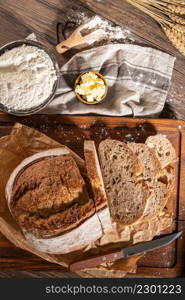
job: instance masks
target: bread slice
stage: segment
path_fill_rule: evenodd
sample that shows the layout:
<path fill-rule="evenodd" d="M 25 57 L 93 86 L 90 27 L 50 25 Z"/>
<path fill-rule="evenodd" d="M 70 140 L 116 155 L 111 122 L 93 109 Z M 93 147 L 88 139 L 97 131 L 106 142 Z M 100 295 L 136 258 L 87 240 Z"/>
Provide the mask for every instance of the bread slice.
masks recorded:
<path fill-rule="evenodd" d="M 58 253 L 62 254 L 77 250 L 94 241 L 101 237 L 102 233 L 101 225 L 95 211 L 94 202 L 90 199 L 86 190 L 85 183 L 74 160 L 67 149 L 59 148 L 42 152 L 34 155 L 22 161 L 12 173 L 7 183 L 6 190 L 6 196 L 9 208 L 12 214 L 19 224 L 26 238 L 31 245 L 40 251 L 51 253 Z M 86 232 L 86 240 L 84 235 Z"/>
<path fill-rule="evenodd" d="M 151 194 L 147 202 L 143 217 L 143 220 L 148 220 L 158 215 L 164 208 L 166 204 L 171 193 L 172 188 L 174 180 L 174 169 L 169 166 L 163 169 L 162 169 L 159 161 L 155 155 L 153 149 L 150 149 L 147 145 L 138 143 L 129 143 L 128 145 L 138 157 L 142 166 L 143 170 L 142 176 L 150 190 Z"/>
<path fill-rule="evenodd" d="M 161 168 L 161 166 L 157 158 L 154 153 L 147 145 L 139 143 L 127 143 L 128 146 L 134 153 L 139 159 L 142 166 L 143 171 L 142 174 L 144 180 L 151 180 L 160 176 L 162 171 Z"/>
<path fill-rule="evenodd" d="M 126 225 L 131 224 L 141 218 L 144 212 L 149 194 L 150 196 L 149 190 L 143 182 L 140 177 L 142 170 L 141 166 L 137 157 L 130 149 L 127 145 L 123 143 L 116 140 L 105 140 L 100 143 L 99 148 L 99 154 L 101 167 L 110 209 L 110 213 L 113 219 Z"/>
<path fill-rule="evenodd" d="M 176 152 L 173 146 L 166 136 L 161 134 L 156 134 L 158 135 L 148 137 L 145 143 L 150 148 L 154 150 L 156 156 L 160 163 L 162 168 L 164 168 L 177 160 Z"/>
<path fill-rule="evenodd" d="M 175 169 L 174 167 L 169 165 L 170 166 L 168 166 L 162 170 L 161 176 L 160 176 L 159 180 L 165 184 L 166 184 L 168 191 L 168 193 L 171 193 L 173 191 L 175 184 Z"/>
<path fill-rule="evenodd" d="M 148 220 L 153 218 L 157 216 L 164 208 L 167 202 L 169 195 L 167 187 L 165 184 L 157 180 L 156 180 L 152 182 L 150 186 L 151 195 L 148 200 L 147 203 L 144 213 L 143 218 L 143 220 Z"/>
<path fill-rule="evenodd" d="M 149 199 L 144 213 L 143 220 L 148 220 L 155 217 L 160 214 L 160 213 L 165 207 L 173 191 L 175 183 L 175 170 L 172 166 L 168 166 L 162 170 L 162 172 L 161 176 L 157 179 L 147 183 L 149 187 L 151 192 L 151 196 Z"/>
<path fill-rule="evenodd" d="M 88 176 L 90 180 L 91 185 L 94 197 L 95 206 L 97 214 L 102 225 L 103 231 L 105 232 L 111 228 L 112 224 L 109 210 L 108 205 L 107 195 L 106 194 L 103 180 L 101 171 L 98 157 L 94 141 L 87 141 L 87 139 L 84 143 L 84 153 L 86 165 Z"/>

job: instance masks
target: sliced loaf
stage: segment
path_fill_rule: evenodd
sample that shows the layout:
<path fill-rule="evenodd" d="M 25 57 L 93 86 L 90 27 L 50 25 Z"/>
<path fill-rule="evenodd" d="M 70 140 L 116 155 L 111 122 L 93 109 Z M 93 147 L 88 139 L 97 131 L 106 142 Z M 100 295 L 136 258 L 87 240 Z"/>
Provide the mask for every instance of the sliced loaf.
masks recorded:
<path fill-rule="evenodd" d="M 148 137 L 145 143 L 150 148 L 154 150 L 156 156 L 160 163 L 162 168 L 164 168 L 177 160 L 176 152 L 173 146 L 166 136 L 161 134 L 156 134 L 158 135 Z"/>
<path fill-rule="evenodd" d="M 150 190 L 151 194 L 147 202 L 143 217 L 144 220 L 147 220 L 156 216 L 163 210 L 166 204 L 171 193 L 174 181 L 175 176 L 174 175 L 174 168 L 169 166 L 161 170 L 161 165 L 159 161 L 155 155 L 153 149 L 150 149 L 146 144 L 133 143 L 127 144 L 134 152 L 138 157 L 142 166 L 143 170 L 143 178 Z"/>
<path fill-rule="evenodd" d="M 101 237 L 102 233 L 101 225 L 95 211 L 94 201 L 89 198 L 84 181 L 81 175 L 75 161 L 68 150 L 63 148 L 59 148 L 42 152 L 34 155 L 22 161 L 12 173 L 8 181 L 6 188 L 6 196 L 9 208 L 12 214 L 16 219 L 26 238 L 31 245 L 38 250 L 43 252 L 64 254 L 65 253 L 77 250 Z"/>
<path fill-rule="evenodd" d="M 105 140 L 100 143 L 99 148 L 99 154 L 104 183 L 105 183 L 105 189 L 107 194 L 110 211 L 110 213 L 113 219 L 122 223 L 126 225 L 134 223 L 137 220 L 141 218 L 144 212 L 149 194 L 150 196 L 149 190 L 143 182 L 140 177 L 142 170 L 141 166 L 137 157 L 130 149 L 125 143 L 120 142 L 116 140 Z"/>
<path fill-rule="evenodd" d="M 112 224 L 109 210 L 108 205 L 107 195 L 106 194 L 103 180 L 101 171 L 98 157 L 94 141 L 85 141 L 84 144 L 84 152 L 87 171 L 90 181 L 93 193 L 96 211 L 102 225 L 103 231 L 105 232 L 111 228 Z"/>

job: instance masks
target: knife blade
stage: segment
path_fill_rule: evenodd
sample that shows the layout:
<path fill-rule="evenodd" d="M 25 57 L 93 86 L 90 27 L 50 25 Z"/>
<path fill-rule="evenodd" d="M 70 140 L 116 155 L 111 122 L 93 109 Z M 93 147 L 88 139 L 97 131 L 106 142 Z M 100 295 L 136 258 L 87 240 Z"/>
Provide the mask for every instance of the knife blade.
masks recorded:
<path fill-rule="evenodd" d="M 72 272 L 80 271 L 81 270 L 94 267 L 103 263 L 110 263 L 123 258 L 128 258 L 135 255 L 143 254 L 166 245 L 174 241 L 181 236 L 182 232 L 177 232 L 179 233 L 174 233 L 148 242 L 142 243 L 129 247 L 106 254 L 99 256 L 97 256 L 72 263 L 69 267 L 69 270 Z"/>

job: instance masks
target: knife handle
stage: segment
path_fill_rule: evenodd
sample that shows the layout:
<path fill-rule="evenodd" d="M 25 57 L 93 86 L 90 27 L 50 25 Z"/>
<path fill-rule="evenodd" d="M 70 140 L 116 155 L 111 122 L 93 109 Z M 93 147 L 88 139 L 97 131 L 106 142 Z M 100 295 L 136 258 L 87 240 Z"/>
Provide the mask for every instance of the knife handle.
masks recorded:
<path fill-rule="evenodd" d="M 69 266 L 69 270 L 72 272 L 80 271 L 81 270 L 94 267 L 103 263 L 110 263 L 115 261 L 124 257 L 124 255 L 123 250 L 119 250 L 111 253 L 100 256 L 96 256 L 91 258 L 79 261 L 73 263 Z"/>

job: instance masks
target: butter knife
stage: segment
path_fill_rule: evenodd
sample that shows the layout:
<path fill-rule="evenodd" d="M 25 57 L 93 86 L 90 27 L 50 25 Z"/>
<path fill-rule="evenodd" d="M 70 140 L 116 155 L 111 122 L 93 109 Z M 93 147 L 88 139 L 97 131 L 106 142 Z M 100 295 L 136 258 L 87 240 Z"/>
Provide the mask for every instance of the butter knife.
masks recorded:
<path fill-rule="evenodd" d="M 148 242 L 140 243 L 136 245 L 119 250 L 106 254 L 99 256 L 97 256 L 72 263 L 69 267 L 70 272 L 74 272 L 89 268 L 95 267 L 103 263 L 111 263 L 123 258 L 129 258 L 129 257 L 145 253 L 169 244 L 181 236 L 182 232 L 177 232 L 179 233 L 174 233 Z"/>

